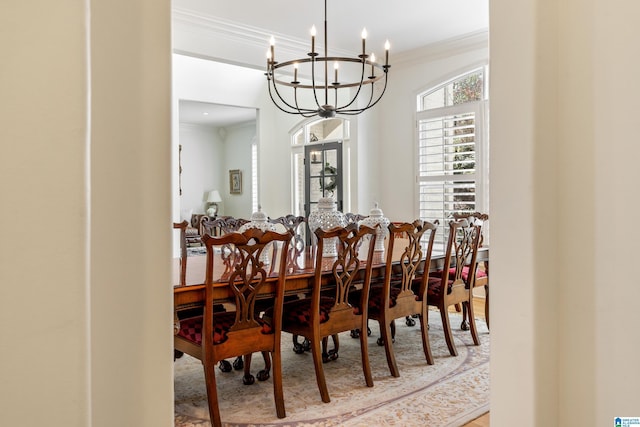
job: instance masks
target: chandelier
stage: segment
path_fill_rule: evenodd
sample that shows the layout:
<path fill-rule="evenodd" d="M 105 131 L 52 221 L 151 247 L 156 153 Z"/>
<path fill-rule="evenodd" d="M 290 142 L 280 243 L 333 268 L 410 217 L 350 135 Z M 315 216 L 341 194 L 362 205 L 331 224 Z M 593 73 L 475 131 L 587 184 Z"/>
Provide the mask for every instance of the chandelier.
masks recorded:
<path fill-rule="evenodd" d="M 327 39 L 327 0 L 324 1 L 324 57 L 320 55 L 315 49 L 316 26 L 311 27 L 311 51 L 303 58 L 280 62 L 275 61 L 275 39 L 271 37 L 270 48 L 267 52 L 267 65 L 266 72 L 269 94 L 274 104 L 283 112 L 308 117 L 318 116 L 324 118 L 331 118 L 337 114 L 350 115 L 357 115 L 377 104 L 382 97 L 387 87 L 388 72 L 389 41 L 385 43 L 385 59 L 384 64 L 376 62 L 375 54 L 366 55 L 366 29 L 362 31 L 362 52 L 356 57 L 329 57 Z M 309 76 L 306 83 L 297 80 L 299 75 Z M 339 70 L 343 70 L 340 76 L 348 76 L 346 81 L 339 81 Z M 330 62 L 333 66 L 333 77 L 329 72 Z"/>

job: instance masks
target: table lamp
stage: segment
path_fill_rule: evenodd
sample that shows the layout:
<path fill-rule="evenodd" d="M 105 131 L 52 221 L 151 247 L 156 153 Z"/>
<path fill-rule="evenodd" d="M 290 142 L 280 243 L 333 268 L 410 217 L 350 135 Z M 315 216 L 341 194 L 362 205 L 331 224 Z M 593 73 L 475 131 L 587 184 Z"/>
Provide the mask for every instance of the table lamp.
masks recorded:
<path fill-rule="evenodd" d="M 222 201 L 220 194 L 217 190 L 213 190 L 208 193 L 206 201 L 208 205 L 206 212 L 208 216 L 213 217 L 217 216 L 218 208 L 217 202 L 218 203 Z"/>

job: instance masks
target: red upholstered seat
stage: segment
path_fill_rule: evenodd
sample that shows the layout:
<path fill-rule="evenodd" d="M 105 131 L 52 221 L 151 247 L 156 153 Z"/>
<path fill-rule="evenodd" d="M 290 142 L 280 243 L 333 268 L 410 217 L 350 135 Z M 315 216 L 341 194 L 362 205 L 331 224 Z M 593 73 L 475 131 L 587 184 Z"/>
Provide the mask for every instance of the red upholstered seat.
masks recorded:
<path fill-rule="evenodd" d="M 469 266 L 465 266 L 462 270 L 461 276 L 463 280 L 468 284 L 469 274 Z M 488 277 L 485 271 L 479 268 L 476 271 L 476 278 Z M 442 276 L 442 271 L 437 271 L 439 272 L 435 272 L 428 274 L 432 277 L 436 277 L 438 278 Z M 455 275 L 455 268 L 449 268 L 449 275 L 451 276 Z"/>
<path fill-rule="evenodd" d="M 180 329 L 177 335 L 200 346 L 202 342 L 203 316 L 196 316 L 189 318 L 180 320 Z M 213 327 L 213 344 L 221 344 L 227 340 L 227 334 L 234 323 L 236 314 L 235 312 L 225 312 L 216 314 Z M 258 317 L 257 321 L 262 325 L 262 334 L 269 334 L 273 332 L 271 326 L 267 320 Z"/>
<path fill-rule="evenodd" d="M 291 326 L 291 325 L 296 324 L 308 327 L 310 325 L 311 307 L 311 298 L 305 298 L 303 299 L 290 301 L 284 304 L 283 325 Z M 329 320 L 329 313 L 335 302 L 333 298 L 325 297 L 321 297 L 320 302 L 320 318 L 319 323 L 324 323 Z"/>
<path fill-rule="evenodd" d="M 438 277 L 431 276 L 428 278 L 428 282 L 427 297 L 436 297 L 440 295 L 441 289 L 441 283 L 442 279 Z M 454 284 L 453 280 L 448 280 L 447 293 L 451 293 L 453 282 Z"/>
<path fill-rule="evenodd" d="M 371 287 L 369 297 L 368 306 L 370 315 L 379 313 L 382 307 L 383 289 L 380 285 L 375 287 Z M 361 296 L 361 291 L 353 291 L 350 296 L 350 301 L 359 313 L 362 307 L 359 307 Z M 401 289 L 393 286 L 390 290 L 389 308 L 394 307 Z"/>

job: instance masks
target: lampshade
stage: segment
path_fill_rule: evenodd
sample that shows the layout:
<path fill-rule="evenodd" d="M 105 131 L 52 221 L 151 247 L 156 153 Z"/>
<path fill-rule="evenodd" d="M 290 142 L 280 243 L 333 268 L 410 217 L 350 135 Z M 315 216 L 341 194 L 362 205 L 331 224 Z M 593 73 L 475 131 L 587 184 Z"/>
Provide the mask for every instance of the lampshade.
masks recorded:
<path fill-rule="evenodd" d="M 217 203 L 222 201 L 220 194 L 218 191 L 219 190 L 213 190 L 208 193 L 207 200 L 205 200 L 209 203 Z"/>

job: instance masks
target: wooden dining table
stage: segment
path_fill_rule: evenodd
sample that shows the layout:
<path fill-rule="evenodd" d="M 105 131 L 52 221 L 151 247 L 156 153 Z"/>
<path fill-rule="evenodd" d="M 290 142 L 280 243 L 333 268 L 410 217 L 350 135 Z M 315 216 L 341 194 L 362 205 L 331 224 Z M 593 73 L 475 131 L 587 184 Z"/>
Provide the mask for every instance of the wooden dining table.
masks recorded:
<path fill-rule="evenodd" d="M 205 287 L 206 255 L 187 257 L 186 285 L 177 285 L 173 287 L 175 312 L 204 305 L 205 295 Z M 295 262 L 290 264 L 286 278 L 285 295 L 295 295 L 311 291 L 315 270 L 315 246 L 308 246 L 296 257 Z M 221 256 L 217 253 L 214 262 L 214 300 L 220 303 L 231 302 L 233 297 L 232 292 L 224 279 L 224 263 Z M 384 252 L 375 252 L 372 264 L 372 279 L 384 277 L 386 262 L 386 251 Z M 442 270 L 445 256 L 443 252 L 433 251 L 428 271 L 432 272 Z M 273 294 L 276 281 L 276 273 L 263 286 L 262 294 L 266 297 Z M 489 262 L 489 250 L 487 246 L 479 249 L 477 260 L 478 264 Z M 173 264 L 173 283 L 179 283 L 180 271 L 180 262 L 177 258 Z M 328 266 L 322 270 L 326 272 L 327 282 L 331 272 L 329 267 L 332 263 L 331 258 L 323 258 L 322 262 Z M 394 259 L 398 262 L 404 246 L 399 243 L 394 251 Z M 367 253 L 364 249 L 360 253 Z"/>

